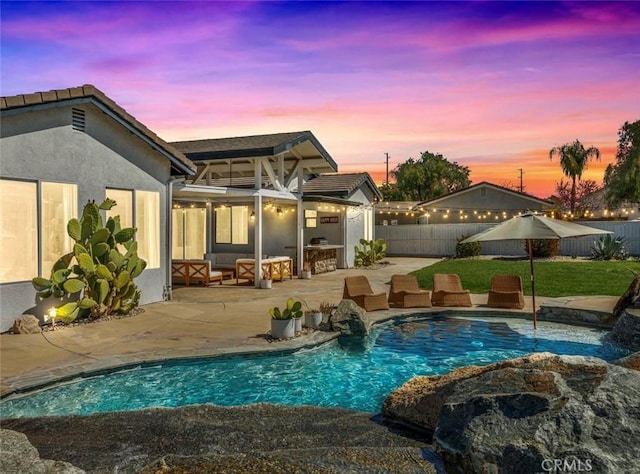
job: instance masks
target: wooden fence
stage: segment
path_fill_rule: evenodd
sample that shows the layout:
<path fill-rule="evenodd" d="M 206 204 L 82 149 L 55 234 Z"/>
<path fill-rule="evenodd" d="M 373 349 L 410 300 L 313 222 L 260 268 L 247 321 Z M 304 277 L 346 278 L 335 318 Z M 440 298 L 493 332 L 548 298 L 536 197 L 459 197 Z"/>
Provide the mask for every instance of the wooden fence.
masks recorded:
<path fill-rule="evenodd" d="M 466 224 L 418 224 L 391 226 L 383 226 L 379 225 L 375 226 L 376 238 L 383 238 L 387 244 L 387 256 L 415 256 L 442 257 L 455 255 L 455 249 L 457 241 L 461 236 L 470 236 L 491 227 L 496 224 L 476 223 Z M 579 223 L 596 228 L 614 232 L 614 236 L 624 236 L 627 250 L 632 256 L 640 256 L 640 221 L 591 221 Z M 561 239 L 559 254 L 565 256 L 589 256 L 594 243 L 600 236 L 594 235 L 582 237 Z M 526 256 L 525 241 L 500 241 L 482 242 L 482 255 Z"/>

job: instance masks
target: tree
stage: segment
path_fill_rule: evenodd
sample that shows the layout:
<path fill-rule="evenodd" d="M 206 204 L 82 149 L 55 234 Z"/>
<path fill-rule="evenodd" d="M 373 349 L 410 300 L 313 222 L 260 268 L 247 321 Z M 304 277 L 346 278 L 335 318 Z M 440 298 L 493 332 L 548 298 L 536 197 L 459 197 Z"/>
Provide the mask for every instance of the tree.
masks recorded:
<path fill-rule="evenodd" d="M 459 165 L 455 162 L 451 163 L 440 154 L 435 154 L 425 151 L 418 160 L 410 158 L 405 162 L 398 165 L 390 174 L 396 179 L 395 187 L 390 187 L 396 200 L 412 200 L 423 201 L 442 196 L 469 186 L 471 182 L 469 178 L 470 171 L 467 167 Z"/>
<path fill-rule="evenodd" d="M 608 165 L 605 171 L 604 182 L 607 189 L 606 196 L 609 205 L 613 207 L 624 201 L 636 202 L 640 202 L 640 120 L 633 123 L 625 122 L 619 132 L 619 138 L 616 156 L 616 163 Z"/>
<path fill-rule="evenodd" d="M 592 209 L 586 201 L 585 198 L 599 189 L 599 188 L 596 182 L 592 180 L 585 180 L 579 182 L 576 187 L 575 194 L 575 210 L 576 214 L 582 214 Z M 562 179 L 560 182 L 556 183 L 556 192 L 558 196 L 558 203 L 564 208 L 570 208 L 571 204 L 571 190 L 570 183 Z"/>
<path fill-rule="evenodd" d="M 591 147 L 586 150 L 580 141 L 576 140 L 575 142 L 566 144 L 552 148 L 549 153 L 550 160 L 555 156 L 559 158 L 561 167 L 564 175 L 571 178 L 570 205 L 571 213 L 575 212 L 576 204 L 576 189 L 577 181 L 580 180 L 583 172 L 587 167 L 589 160 L 593 158 L 600 159 L 600 151 L 595 147 Z"/>

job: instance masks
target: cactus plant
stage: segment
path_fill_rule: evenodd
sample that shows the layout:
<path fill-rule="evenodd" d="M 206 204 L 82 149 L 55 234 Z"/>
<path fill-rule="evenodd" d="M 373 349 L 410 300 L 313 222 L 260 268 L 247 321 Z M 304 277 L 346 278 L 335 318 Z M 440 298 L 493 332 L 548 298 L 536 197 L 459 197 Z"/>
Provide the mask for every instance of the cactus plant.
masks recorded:
<path fill-rule="evenodd" d="M 355 256 L 354 263 L 356 267 L 368 267 L 385 257 L 387 247 L 386 242 L 382 239 L 371 240 L 361 239 L 359 241 L 362 246 L 361 249 L 358 245 L 354 246 Z"/>
<path fill-rule="evenodd" d="M 121 228 L 119 216 L 110 217 L 104 226 L 100 211 L 109 210 L 116 205 L 115 201 L 107 199 L 98 205 L 92 200 L 85 205 L 80 219 L 71 219 L 67 225 L 67 233 L 74 241 L 73 251 L 60 257 L 52 268 L 50 279 L 36 277 L 32 279 L 32 284 L 41 298 L 52 297 L 60 298 L 66 295 L 78 295 L 77 301 L 65 303 L 56 308 L 56 318 L 66 322 L 71 322 L 79 316 L 82 310 L 88 310 L 93 318 L 105 317 L 113 313 L 127 313 L 138 306 L 140 294 L 132 280 L 140 275 L 146 266 L 146 262 L 137 256 L 137 243 L 133 239 L 135 228 Z"/>
<path fill-rule="evenodd" d="M 272 319 L 281 320 L 285 320 L 297 318 L 301 318 L 303 316 L 302 305 L 300 301 L 295 301 L 292 297 L 288 297 L 286 304 L 286 308 L 281 312 L 279 308 L 280 307 L 276 307 L 269 309 L 269 313 Z"/>

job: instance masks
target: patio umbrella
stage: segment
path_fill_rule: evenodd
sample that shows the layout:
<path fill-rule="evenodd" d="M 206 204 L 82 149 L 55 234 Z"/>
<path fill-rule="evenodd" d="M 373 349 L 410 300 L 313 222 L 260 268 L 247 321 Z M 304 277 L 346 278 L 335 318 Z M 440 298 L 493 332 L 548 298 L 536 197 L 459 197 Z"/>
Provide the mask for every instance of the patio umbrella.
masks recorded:
<path fill-rule="evenodd" d="M 532 240 L 545 239 L 559 239 L 569 237 L 578 237 L 597 234 L 609 234 L 613 232 L 574 223 L 558 220 L 534 214 L 528 213 L 507 220 L 491 228 L 466 238 L 462 243 L 500 240 L 526 240 L 529 255 L 533 311 L 534 330 L 537 326 L 536 313 L 533 258 L 532 251 Z"/>

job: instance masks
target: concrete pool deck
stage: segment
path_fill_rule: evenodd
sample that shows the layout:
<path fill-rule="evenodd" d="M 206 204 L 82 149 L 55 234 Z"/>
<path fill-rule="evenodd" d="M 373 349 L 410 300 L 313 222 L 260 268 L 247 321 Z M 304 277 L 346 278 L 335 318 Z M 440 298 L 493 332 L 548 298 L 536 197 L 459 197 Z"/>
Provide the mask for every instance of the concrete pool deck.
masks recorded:
<path fill-rule="evenodd" d="M 270 329 L 269 308 L 275 306 L 282 307 L 289 296 L 304 301 L 310 308 L 317 308 L 322 301 L 337 304 L 342 298 L 344 276 L 366 274 L 374 291 L 387 291 L 392 274 L 405 274 L 435 263 L 441 259 L 387 257 L 388 264 L 371 270 L 345 269 L 313 276 L 310 280 L 296 279 L 274 282 L 272 289 L 257 289 L 247 284 L 235 285 L 235 279 L 208 288 L 195 286 L 174 288 L 172 301 L 142 305 L 143 312 L 135 316 L 67 327 L 60 330 L 24 335 L 0 334 L 0 395 L 6 395 L 96 371 L 140 363 L 171 359 L 226 354 L 289 350 L 320 344 L 335 338 L 336 334 L 317 331 L 286 341 L 269 342 L 264 336 Z M 610 314 L 618 298 L 602 296 L 557 298 L 536 297 L 537 306 L 552 306 Z M 377 322 L 409 314 L 447 311 L 452 308 L 396 309 L 368 312 L 371 321 Z M 458 308 L 466 312 L 497 312 L 494 308 L 485 307 L 487 294 L 472 294 L 473 308 Z M 523 317 L 531 317 L 531 297 L 525 296 L 526 308 L 508 313 L 522 313 Z"/>

